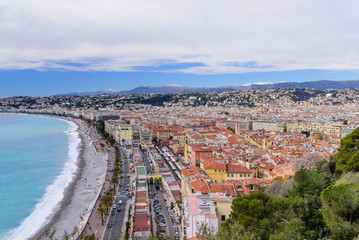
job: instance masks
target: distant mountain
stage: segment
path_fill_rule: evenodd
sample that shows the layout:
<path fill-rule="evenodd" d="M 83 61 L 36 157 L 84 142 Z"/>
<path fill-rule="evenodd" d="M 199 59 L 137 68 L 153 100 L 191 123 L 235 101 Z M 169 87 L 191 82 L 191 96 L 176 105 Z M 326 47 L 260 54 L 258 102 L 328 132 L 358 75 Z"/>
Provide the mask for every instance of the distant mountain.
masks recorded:
<path fill-rule="evenodd" d="M 112 89 L 100 91 L 92 92 L 78 92 L 66 94 L 62 94 L 59 96 L 84 96 L 91 95 L 114 94 L 143 94 L 160 93 L 164 94 L 173 93 L 205 92 L 219 93 L 221 92 L 237 90 L 264 89 L 289 88 L 304 88 L 327 89 L 338 89 L 355 88 L 359 88 L 359 80 L 337 81 L 323 80 L 318 81 L 304 82 L 290 82 L 268 83 L 267 82 L 261 83 L 246 84 L 239 86 L 231 86 L 209 87 L 202 87 L 196 88 L 186 87 L 174 84 L 170 84 L 158 87 L 143 85 L 135 88 L 131 90 L 116 90 Z"/>

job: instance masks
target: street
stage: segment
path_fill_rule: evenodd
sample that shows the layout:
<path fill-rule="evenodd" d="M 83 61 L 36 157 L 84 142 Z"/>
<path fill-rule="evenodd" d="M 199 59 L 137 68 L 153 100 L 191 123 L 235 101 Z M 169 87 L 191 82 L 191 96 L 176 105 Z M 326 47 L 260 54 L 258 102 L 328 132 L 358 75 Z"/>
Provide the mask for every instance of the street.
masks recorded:
<path fill-rule="evenodd" d="M 127 204 L 129 204 L 129 200 L 130 198 L 125 194 L 127 186 L 127 184 L 130 184 L 130 179 L 127 175 L 130 173 L 129 168 L 129 162 L 127 157 L 125 153 L 121 150 L 121 166 L 122 164 L 121 170 L 123 171 L 121 175 L 120 182 L 120 186 L 118 192 L 115 199 L 116 209 L 113 209 L 115 213 L 115 215 L 110 215 L 109 219 L 107 223 L 111 223 L 113 227 L 109 228 L 107 227 L 105 231 L 103 239 L 106 240 L 112 240 L 123 239 L 120 235 L 122 231 L 123 224 L 125 223 L 124 220 L 126 209 Z M 117 212 L 117 208 L 121 208 L 121 212 Z M 121 199 L 122 201 L 122 205 L 118 204 Z"/>
<path fill-rule="evenodd" d="M 172 220 L 167 210 L 163 195 L 161 191 L 156 189 L 153 184 L 148 186 L 149 190 L 155 195 L 150 202 L 151 206 L 151 216 L 155 215 L 155 213 L 153 210 L 153 201 L 151 201 L 155 198 L 157 198 L 161 207 L 163 215 L 165 220 L 166 226 L 166 235 L 174 236 L 174 229 Z M 152 173 L 152 170 L 147 155 L 143 152 L 142 151 L 142 155 L 145 165 L 146 169 L 148 173 Z M 152 234 L 156 235 L 157 229 L 161 229 L 163 227 L 157 226 L 152 228 L 155 230 Z M 156 222 L 152 222 L 153 225 Z"/>

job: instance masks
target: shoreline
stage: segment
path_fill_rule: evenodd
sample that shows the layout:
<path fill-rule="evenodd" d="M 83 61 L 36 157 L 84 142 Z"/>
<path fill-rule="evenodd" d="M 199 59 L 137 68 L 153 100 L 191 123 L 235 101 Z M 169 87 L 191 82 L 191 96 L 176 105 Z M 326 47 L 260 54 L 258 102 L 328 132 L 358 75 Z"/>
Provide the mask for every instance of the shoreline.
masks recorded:
<path fill-rule="evenodd" d="M 79 141 L 76 146 L 77 155 L 74 163 L 76 168 L 69 183 L 63 190 L 63 196 L 51 213 L 45 219 L 44 224 L 26 239 L 36 240 L 41 239 L 47 240 L 45 233 L 46 229 L 57 229 L 53 237 L 57 239 L 62 239 L 65 232 L 70 237 L 67 239 L 76 239 L 85 227 L 91 212 L 99 196 L 101 189 L 105 182 L 105 178 L 107 170 L 107 161 L 106 154 L 96 154 L 94 145 L 92 143 L 93 139 L 90 139 L 89 126 L 83 121 L 75 118 L 42 114 L 20 113 L 13 113 L 7 112 L 4 114 L 12 114 L 29 115 L 48 118 L 53 118 L 67 122 L 71 127 L 71 123 L 77 126 L 75 131 L 70 128 L 65 132 L 70 136 L 73 131 L 77 133 L 76 137 Z M 71 236 L 76 227 L 78 229 L 75 235 Z M 71 142 L 69 142 L 69 148 L 71 148 Z"/>
<path fill-rule="evenodd" d="M 72 122 L 77 125 L 77 132 L 80 139 L 80 143 L 77 148 L 79 151 L 76 164 L 77 168 L 73 178 L 69 185 L 65 188 L 63 197 L 59 204 L 60 205 L 56 212 L 48 217 L 52 219 L 47 224 L 37 231 L 37 233 L 28 239 L 34 240 L 39 239 L 46 239 L 45 234 L 46 229 L 56 229 L 55 238 L 61 239 L 65 232 L 69 235 L 78 227 L 75 237 L 81 232 L 91 211 L 91 206 L 96 201 L 99 190 L 99 188 L 105 180 L 106 162 L 104 155 L 98 155 L 94 152 L 87 135 L 80 124 L 72 119 L 50 116 L 46 116 L 57 118 L 63 120 Z M 98 168 L 97 171 L 93 168 Z"/>

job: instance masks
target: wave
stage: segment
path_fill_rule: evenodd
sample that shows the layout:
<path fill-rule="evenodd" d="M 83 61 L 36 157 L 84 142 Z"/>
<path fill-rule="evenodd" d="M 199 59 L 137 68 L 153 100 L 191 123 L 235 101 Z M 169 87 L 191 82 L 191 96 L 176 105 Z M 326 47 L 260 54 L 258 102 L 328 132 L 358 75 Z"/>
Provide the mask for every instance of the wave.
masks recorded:
<path fill-rule="evenodd" d="M 4 236 L 3 240 L 21 240 L 28 239 L 35 235 L 40 229 L 50 222 L 54 214 L 60 208 L 60 204 L 64 196 L 65 190 L 66 188 L 72 181 L 77 169 L 77 164 L 76 164 L 79 153 L 78 146 L 80 144 L 81 140 L 77 131 L 78 127 L 75 123 L 65 120 L 69 124 L 69 128 L 65 132 L 68 136 L 69 143 L 68 148 L 68 158 L 60 174 L 51 185 L 47 187 L 44 195 L 36 205 L 33 212 L 21 222 L 20 226 L 11 230 Z"/>

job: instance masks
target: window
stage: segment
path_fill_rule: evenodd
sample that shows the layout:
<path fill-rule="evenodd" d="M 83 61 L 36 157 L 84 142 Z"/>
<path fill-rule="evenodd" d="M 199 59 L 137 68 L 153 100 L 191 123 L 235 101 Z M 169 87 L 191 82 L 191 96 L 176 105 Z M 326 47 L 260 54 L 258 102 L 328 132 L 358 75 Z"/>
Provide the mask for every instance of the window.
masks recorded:
<path fill-rule="evenodd" d="M 240 177 L 242 177 L 242 174 L 240 174 Z"/>
<path fill-rule="evenodd" d="M 226 219 L 225 215 L 222 215 L 221 218 L 222 221 L 225 221 Z"/>
<path fill-rule="evenodd" d="M 233 173 L 231 177 L 234 177 L 234 175 Z"/>
<path fill-rule="evenodd" d="M 227 177 L 231 176 L 229 175 L 231 174 L 227 174 Z"/>

